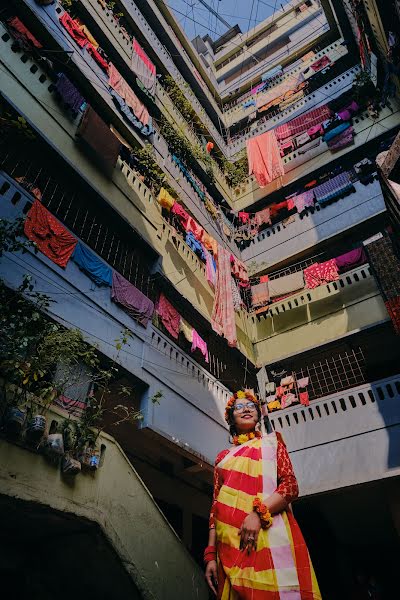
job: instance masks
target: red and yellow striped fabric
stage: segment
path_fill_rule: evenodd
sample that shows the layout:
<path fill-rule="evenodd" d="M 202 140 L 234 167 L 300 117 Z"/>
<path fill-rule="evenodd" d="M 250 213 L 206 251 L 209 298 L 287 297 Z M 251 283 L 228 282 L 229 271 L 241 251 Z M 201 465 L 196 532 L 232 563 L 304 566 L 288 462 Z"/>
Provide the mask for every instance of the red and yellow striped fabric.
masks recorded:
<path fill-rule="evenodd" d="M 223 483 L 214 506 L 214 515 L 216 531 L 218 560 L 218 600 L 321 600 L 319 589 L 306 545 L 300 530 L 291 512 L 287 511 L 275 516 L 272 527 L 267 530 L 260 530 L 257 546 L 257 551 L 253 551 L 248 555 L 246 550 L 240 550 L 240 538 L 238 531 L 244 519 L 252 510 L 254 497 L 258 496 L 264 500 L 277 489 L 277 439 L 275 433 L 259 439 L 255 439 L 231 450 L 218 465 L 218 473 Z"/>

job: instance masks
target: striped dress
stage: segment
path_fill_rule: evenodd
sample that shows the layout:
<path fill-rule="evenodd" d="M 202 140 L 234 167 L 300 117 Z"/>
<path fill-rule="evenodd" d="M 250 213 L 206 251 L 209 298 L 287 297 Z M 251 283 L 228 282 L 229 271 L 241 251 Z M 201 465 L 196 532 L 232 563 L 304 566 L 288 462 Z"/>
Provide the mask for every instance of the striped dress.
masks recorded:
<path fill-rule="evenodd" d="M 256 551 L 249 553 L 239 548 L 240 538 L 238 531 L 244 519 L 252 510 L 254 497 L 266 498 L 276 491 L 289 502 L 298 496 L 298 486 L 286 448 L 279 434 L 273 433 L 260 439 L 255 439 L 220 453 L 216 459 L 214 477 L 214 496 L 210 518 L 210 528 L 215 527 L 216 532 L 218 563 L 218 600 L 321 600 L 319 589 L 306 545 L 296 520 L 289 509 L 274 516 L 273 525 L 267 530 L 260 530 Z"/>

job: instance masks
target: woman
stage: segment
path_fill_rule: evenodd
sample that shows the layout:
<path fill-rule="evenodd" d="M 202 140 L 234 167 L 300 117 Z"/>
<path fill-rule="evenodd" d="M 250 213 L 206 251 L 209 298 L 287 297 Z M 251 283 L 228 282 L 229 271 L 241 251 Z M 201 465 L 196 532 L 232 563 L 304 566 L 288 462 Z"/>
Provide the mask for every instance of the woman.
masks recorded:
<path fill-rule="evenodd" d="M 228 402 L 225 414 L 233 441 L 233 448 L 222 451 L 216 458 L 214 476 L 214 496 L 210 518 L 209 544 L 204 553 L 207 583 L 219 600 L 321 600 L 319 589 L 305 542 L 289 507 L 290 502 L 298 497 L 298 486 L 286 448 L 279 433 L 261 436 L 261 412 L 259 402 L 251 392 L 238 391 Z"/>

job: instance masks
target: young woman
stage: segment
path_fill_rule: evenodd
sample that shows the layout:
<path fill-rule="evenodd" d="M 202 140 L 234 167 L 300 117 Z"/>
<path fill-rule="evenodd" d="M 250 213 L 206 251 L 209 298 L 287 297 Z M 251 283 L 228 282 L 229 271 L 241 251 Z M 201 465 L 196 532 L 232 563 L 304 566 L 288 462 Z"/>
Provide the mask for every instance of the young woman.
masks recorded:
<path fill-rule="evenodd" d="M 304 539 L 288 505 L 298 496 L 298 487 L 289 456 L 280 434 L 276 433 L 262 436 L 260 427 L 261 413 L 259 402 L 251 392 L 238 391 L 228 402 L 225 415 L 233 441 L 233 447 L 219 453 L 215 461 L 214 482 L 214 495 L 210 518 L 209 544 L 204 553 L 206 583 L 220 600 L 321 600 L 318 585 Z"/>

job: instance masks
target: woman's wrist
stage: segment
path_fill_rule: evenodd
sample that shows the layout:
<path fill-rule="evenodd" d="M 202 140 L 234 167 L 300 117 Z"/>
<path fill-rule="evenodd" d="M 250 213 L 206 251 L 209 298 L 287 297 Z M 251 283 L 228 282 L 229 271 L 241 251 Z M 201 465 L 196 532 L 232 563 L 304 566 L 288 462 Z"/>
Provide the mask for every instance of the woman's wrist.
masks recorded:
<path fill-rule="evenodd" d="M 207 546 L 204 552 L 203 558 L 205 566 L 208 562 L 210 562 L 214 560 L 216 561 L 217 555 L 216 547 L 214 546 Z"/>
<path fill-rule="evenodd" d="M 272 525 L 273 519 L 271 514 L 267 506 L 263 504 L 260 498 L 256 497 L 253 502 L 253 511 L 257 513 L 260 519 L 262 529 L 268 529 Z"/>

